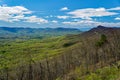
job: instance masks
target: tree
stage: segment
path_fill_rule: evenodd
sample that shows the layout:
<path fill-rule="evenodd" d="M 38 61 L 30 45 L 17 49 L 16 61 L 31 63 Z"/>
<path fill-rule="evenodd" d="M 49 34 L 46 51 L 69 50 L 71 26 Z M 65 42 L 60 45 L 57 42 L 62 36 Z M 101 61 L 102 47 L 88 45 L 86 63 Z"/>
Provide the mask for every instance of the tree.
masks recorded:
<path fill-rule="evenodd" d="M 102 34 L 100 40 L 96 42 L 96 44 L 95 45 L 99 47 L 101 47 L 103 44 L 107 42 L 107 39 L 106 35 Z"/>

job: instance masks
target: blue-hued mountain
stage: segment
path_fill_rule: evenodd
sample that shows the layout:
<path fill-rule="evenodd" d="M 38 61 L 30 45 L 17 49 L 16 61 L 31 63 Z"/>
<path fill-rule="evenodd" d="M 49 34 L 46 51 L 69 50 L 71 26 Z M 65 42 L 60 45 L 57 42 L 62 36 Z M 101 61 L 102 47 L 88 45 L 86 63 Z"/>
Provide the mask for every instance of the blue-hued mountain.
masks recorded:
<path fill-rule="evenodd" d="M 9 27 L 0 27 L 0 38 L 42 38 L 46 37 L 59 36 L 71 34 L 77 34 L 81 32 L 79 29 L 71 28 L 23 28 L 11 27 L 13 28 Z"/>

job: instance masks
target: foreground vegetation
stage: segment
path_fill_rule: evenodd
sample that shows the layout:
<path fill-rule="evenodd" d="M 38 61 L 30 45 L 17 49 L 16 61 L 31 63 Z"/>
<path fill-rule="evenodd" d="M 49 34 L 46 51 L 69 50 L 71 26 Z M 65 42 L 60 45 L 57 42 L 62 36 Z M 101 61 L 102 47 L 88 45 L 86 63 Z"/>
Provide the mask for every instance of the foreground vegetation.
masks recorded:
<path fill-rule="evenodd" d="M 91 72 L 87 73 L 89 74 L 83 75 L 81 77 L 82 71 L 79 67 L 75 69 L 75 70 L 70 72 L 67 76 L 68 79 L 70 75 L 71 76 L 74 76 L 69 80 L 119 80 L 120 78 L 120 68 L 118 68 L 118 66 L 114 64 L 115 65 L 111 65 L 110 67 L 110 65 L 96 70 L 96 71 Z M 58 80 L 63 80 L 59 78 L 58 78 Z"/>

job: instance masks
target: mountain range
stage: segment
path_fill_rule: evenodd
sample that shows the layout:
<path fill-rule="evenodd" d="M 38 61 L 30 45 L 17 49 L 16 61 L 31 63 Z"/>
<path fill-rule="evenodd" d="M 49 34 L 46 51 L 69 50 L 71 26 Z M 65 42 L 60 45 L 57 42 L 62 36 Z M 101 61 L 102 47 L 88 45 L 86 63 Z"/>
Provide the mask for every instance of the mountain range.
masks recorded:
<path fill-rule="evenodd" d="M 3 38 L 38 38 L 51 37 L 65 35 L 72 34 L 76 34 L 82 32 L 78 29 L 72 28 L 15 28 L 11 27 L 13 28 L 7 27 L 0 27 L 0 37 Z"/>

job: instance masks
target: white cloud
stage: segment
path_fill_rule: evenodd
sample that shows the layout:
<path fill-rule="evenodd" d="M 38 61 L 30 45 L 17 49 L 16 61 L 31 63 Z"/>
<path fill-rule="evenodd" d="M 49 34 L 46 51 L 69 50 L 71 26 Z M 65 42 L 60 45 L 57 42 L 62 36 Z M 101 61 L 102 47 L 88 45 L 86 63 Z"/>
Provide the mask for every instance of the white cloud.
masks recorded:
<path fill-rule="evenodd" d="M 62 19 L 66 19 L 70 17 L 68 16 L 57 16 L 57 18 Z"/>
<path fill-rule="evenodd" d="M 30 16 L 28 15 L 32 15 L 32 11 L 31 11 L 26 8 L 22 6 L 15 6 L 9 7 L 5 5 L 4 6 L 0 6 L 0 20 L 3 21 L 12 22 L 17 21 L 21 21 L 22 20 L 26 22 L 36 23 L 40 23 L 38 24 L 43 23 L 47 23 L 48 21 L 42 18 L 39 18 L 35 16 Z M 26 16 L 27 14 L 27 18 Z"/>
<path fill-rule="evenodd" d="M 103 8 L 87 8 L 85 9 L 80 9 L 69 12 L 67 14 L 71 15 L 72 18 L 78 18 L 91 20 L 92 17 L 98 17 L 109 16 L 116 15 L 119 13 L 107 11 L 107 9 Z"/>
<path fill-rule="evenodd" d="M 116 17 L 115 20 L 120 20 L 120 17 Z"/>
<path fill-rule="evenodd" d="M 120 7 L 117 7 L 108 9 L 107 10 L 115 11 L 113 10 L 120 10 Z"/>
<path fill-rule="evenodd" d="M 52 15 L 48 15 L 50 16 L 45 16 L 45 18 L 51 18 L 55 16 Z"/>
<path fill-rule="evenodd" d="M 11 22 L 13 21 L 18 21 L 18 17 L 17 16 L 22 16 L 20 15 L 24 16 L 26 14 L 30 14 L 33 12 L 21 6 L 7 7 L 9 6 L 0 6 L 0 20 Z M 15 19 L 16 16 L 16 20 Z"/>
<path fill-rule="evenodd" d="M 72 26 L 79 26 L 84 27 L 82 26 L 94 27 L 100 25 L 112 27 L 115 26 L 117 27 L 120 26 L 120 22 L 115 22 L 117 23 L 113 22 L 100 22 L 96 20 L 91 19 L 94 17 L 99 17 L 110 16 L 119 15 L 119 13 L 113 11 L 116 10 L 120 10 L 120 7 L 117 7 L 108 9 L 104 8 L 93 8 L 79 9 L 66 13 L 69 15 L 69 18 L 76 18 L 72 21 L 66 21 L 61 23 Z M 120 18 L 118 17 L 116 18 L 114 19 L 116 20 L 120 20 Z"/>
<path fill-rule="evenodd" d="M 11 7 L 5 6 L 0 6 L 0 14 L 4 14 L 2 13 L 7 14 L 31 14 L 33 12 L 31 11 L 26 8 L 22 6 L 15 6 Z"/>
<path fill-rule="evenodd" d="M 55 20 L 54 20 L 50 22 L 57 23 L 59 22 Z"/>
<path fill-rule="evenodd" d="M 69 10 L 68 7 L 64 7 L 60 9 L 60 11 L 64 11 Z"/>
<path fill-rule="evenodd" d="M 63 22 L 63 24 L 72 25 L 77 26 L 81 25 L 82 26 L 91 26 L 96 22 L 89 20 L 79 20 L 81 21 L 77 21 L 69 22 L 71 21 L 67 22 Z"/>
<path fill-rule="evenodd" d="M 40 24 L 43 23 L 48 23 L 48 21 L 42 18 L 38 18 L 35 16 L 32 16 L 24 18 L 27 20 L 24 22 L 36 23 Z"/>
<path fill-rule="evenodd" d="M 111 27 L 119 27 L 120 26 L 120 22 L 115 23 L 113 22 L 100 22 L 89 20 L 80 20 L 80 21 L 66 22 L 62 22 L 63 24 L 68 25 L 81 27 L 85 26 L 90 27 L 95 27 L 99 25 L 101 25 Z"/>

